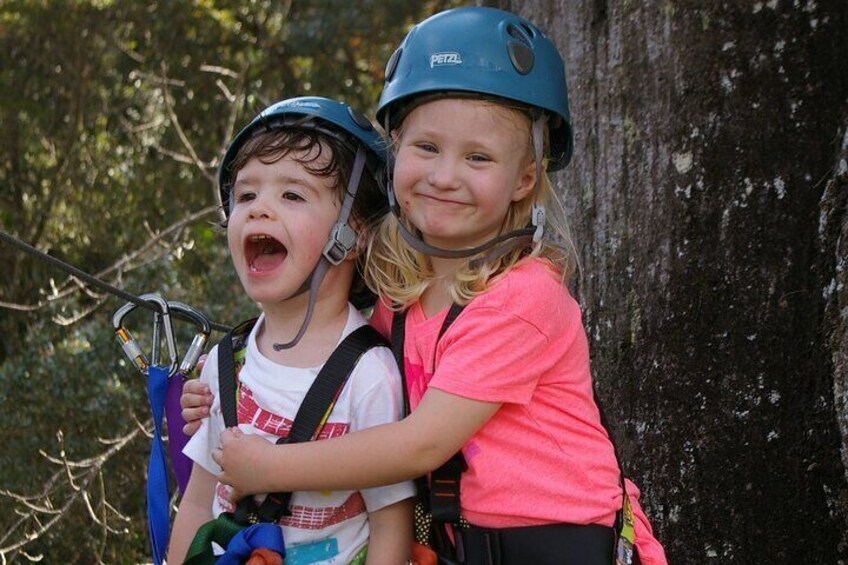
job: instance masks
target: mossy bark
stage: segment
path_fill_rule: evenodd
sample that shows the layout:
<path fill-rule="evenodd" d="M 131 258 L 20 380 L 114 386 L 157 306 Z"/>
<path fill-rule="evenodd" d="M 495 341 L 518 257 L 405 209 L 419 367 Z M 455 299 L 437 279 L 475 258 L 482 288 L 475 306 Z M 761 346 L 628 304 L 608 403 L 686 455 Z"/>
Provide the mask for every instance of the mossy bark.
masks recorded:
<path fill-rule="evenodd" d="M 530 0 L 498 3 L 531 19 L 557 43 L 566 60 L 576 143 L 574 162 L 554 179 L 570 216 L 583 267 L 575 283 L 592 345 L 594 375 L 628 472 L 643 490 L 645 505 L 672 563 L 838 563 L 846 559 L 846 506 L 848 455 L 848 220 L 846 197 L 848 190 L 848 4 L 844 0 L 732 2 L 632 2 Z"/>

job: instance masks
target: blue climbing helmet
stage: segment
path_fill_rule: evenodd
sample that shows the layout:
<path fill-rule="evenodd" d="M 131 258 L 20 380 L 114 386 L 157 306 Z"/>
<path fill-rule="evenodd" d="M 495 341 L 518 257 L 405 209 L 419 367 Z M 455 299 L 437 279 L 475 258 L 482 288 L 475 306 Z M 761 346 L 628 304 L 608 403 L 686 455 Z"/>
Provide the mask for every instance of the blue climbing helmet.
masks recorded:
<path fill-rule="evenodd" d="M 556 47 L 547 36 L 531 23 L 515 14 L 493 8 L 466 7 L 439 12 L 413 27 L 386 64 L 384 89 L 378 105 L 377 118 L 380 124 L 386 124 L 387 115 L 392 125 L 397 121 L 395 113 L 417 97 L 440 92 L 471 93 L 512 100 L 543 111 L 547 115 L 550 141 L 548 170 L 557 170 L 567 165 L 572 155 L 573 143 L 564 62 Z"/>
<path fill-rule="evenodd" d="M 356 154 L 358 147 L 365 149 L 366 158 L 365 168 L 378 182 L 379 186 L 384 189 L 383 179 L 387 152 L 387 145 L 383 137 L 377 131 L 366 116 L 345 103 L 318 96 L 307 96 L 287 99 L 275 103 L 261 112 L 232 139 L 219 166 L 218 177 L 219 194 L 224 215 L 229 217 L 229 199 L 234 177 L 231 167 L 233 161 L 244 144 L 254 135 L 260 132 L 291 127 L 314 130 L 326 135 L 339 139 Z"/>
<path fill-rule="evenodd" d="M 338 217 L 331 231 L 321 257 L 311 273 L 303 283 L 298 292 L 309 292 L 309 300 L 304 320 L 294 339 L 286 343 L 274 344 L 275 350 L 288 349 L 296 345 L 305 333 L 311 319 L 321 282 L 330 268 L 341 263 L 357 245 L 357 234 L 348 221 L 359 191 L 363 173 L 372 177 L 381 193 L 385 193 L 384 181 L 387 151 L 387 143 L 365 116 L 344 103 L 321 97 L 298 97 L 277 102 L 264 110 L 237 134 L 231 142 L 221 162 L 218 177 L 220 202 L 225 216 L 230 217 L 230 195 L 236 174 L 232 166 L 241 149 L 253 136 L 276 130 L 289 129 L 306 130 L 337 139 L 350 150 L 354 158 Z M 373 303 L 374 295 L 366 289 L 351 289 L 350 299 L 358 308 Z M 384 204 L 385 198 L 380 196 L 379 201 Z"/>

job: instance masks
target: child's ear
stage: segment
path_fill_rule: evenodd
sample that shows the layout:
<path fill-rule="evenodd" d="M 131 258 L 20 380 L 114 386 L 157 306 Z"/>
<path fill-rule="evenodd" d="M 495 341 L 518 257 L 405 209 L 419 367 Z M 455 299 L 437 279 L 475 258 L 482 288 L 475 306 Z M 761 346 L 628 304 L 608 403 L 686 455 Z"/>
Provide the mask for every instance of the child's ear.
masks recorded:
<path fill-rule="evenodd" d="M 520 172 L 519 182 L 513 194 L 512 201 L 514 202 L 518 202 L 522 200 L 532 193 L 536 183 L 536 168 L 535 161 L 531 161 Z"/>

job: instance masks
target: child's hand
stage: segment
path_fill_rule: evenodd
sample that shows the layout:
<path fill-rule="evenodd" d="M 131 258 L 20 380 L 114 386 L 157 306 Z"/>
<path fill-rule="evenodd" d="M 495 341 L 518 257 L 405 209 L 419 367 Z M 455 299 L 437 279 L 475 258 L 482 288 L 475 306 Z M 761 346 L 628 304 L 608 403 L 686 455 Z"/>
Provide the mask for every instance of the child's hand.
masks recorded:
<path fill-rule="evenodd" d="M 229 428 L 220 434 L 220 448 L 212 451 L 212 458 L 223 470 L 218 477 L 219 481 L 234 488 L 239 497 L 268 491 L 261 483 L 263 476 L 261 470 L 265 468 L 261 462 L 264 456 L 273 445 L 255 434 L 245 434 L 237 428 Z"/>
<path fill-rule="evenodd" d="M 202 419 L 208 417 L 213 400 L 213 396 L 208 386 L 197 379 L 191 379 L 184 382 L 180 403 L 182 410 L 181 414 L 186 423 L 183 428 L 183 432 L 187 435 L 191 436 L 198 430 Z"/>

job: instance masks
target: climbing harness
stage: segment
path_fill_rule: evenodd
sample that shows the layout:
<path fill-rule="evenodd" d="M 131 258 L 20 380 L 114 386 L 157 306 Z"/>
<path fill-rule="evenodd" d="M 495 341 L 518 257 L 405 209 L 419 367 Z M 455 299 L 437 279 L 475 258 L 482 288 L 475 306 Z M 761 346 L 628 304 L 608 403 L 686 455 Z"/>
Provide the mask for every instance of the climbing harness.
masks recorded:
<path fill-rule="evenodd" d="M 185 441 L 181 428 L 182 420 L 179 410 L 179 397 L 181 393 L 183 378 L 192 371 L 204 349 L 210 332 L 210 324 L 202 314 L 187 305 L 177 302 L 169 302 L 155 294 L 141 294 L 140 299 L 155 306 L 158 311 L 154 313 L 153 320 L 150 356 L 146 355 L 124 324 L 126 317 L 139 306 L 131 301 L 113 313 L 112 322 L 116 337 L 127 357 L 147 379 L 148 399 L 153 419 L 153 433 L 151 450 L 148 463 L 147 494 L 147 508 L 148 528 L 154 562 L 159 565 L 164 562 L 170 529 L 169 510 L 170 494 L 166 455 L 162 438 L 162 421 L 165 414 L 168 397 L 176 398 L 176 412 L 173 407 L 167 415 L 172 464 L 180 491 L 184 492 L 190 470 L 190 463 L 180 450 Z M 171 318 L 171 311 L 178 312 L 194 321 L 199 328 L 181 364 Z M 163 338 L 167 349 L 168 361 L 162 359 L 162 344 Z"/>
<path fill-rule="evenodd" d="M 311 441 L 317 438 L 327 421 L 340 394 L 362 355 L 373 347 L 389 347 L 388 342 L 368 324 L 356 329 L 343 339 L 327 360 L 302 400 L 287 437 L 277 440 L 277 444 Z M 204 565 L 216 562 L 210 545 L 213 541 L 230 552 L 234 537 L 252 527 L 257 533 L 267 529 L 282 532 L 277 523 L 288 513 L 292 492 L 270 493 L 258 506 L 252 495 L 239 500 L 234 511 L 223 513 L 200 528 L 188 551 L 185 563 L 189 565 Z M 237 406 L 239 385 L 238 374 L 243 363 L 247 339 L 257 319 L 253 319 L 239 325 L 221 339 L 218 345 L 218 377 L 221 408 L 226 428 L 238 426 Z M 255 545 L 251 547 L 269 547 L 285 555 L 284 542 L 282 547 Z M 268 543 L 265 534 L 261 534 L 262 543 Z"/>

